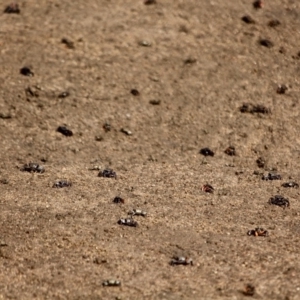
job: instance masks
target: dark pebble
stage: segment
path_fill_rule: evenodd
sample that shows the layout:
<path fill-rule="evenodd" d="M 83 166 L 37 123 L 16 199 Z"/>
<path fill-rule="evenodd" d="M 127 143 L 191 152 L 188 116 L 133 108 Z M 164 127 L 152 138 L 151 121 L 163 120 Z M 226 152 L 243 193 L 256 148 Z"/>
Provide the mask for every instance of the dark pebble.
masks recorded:
<path fill-rule="evenodd" d="M 65 126 L 60 126 L 57 128 L 57 132 L 58 132 L 64 135 L 69 137 L 72 136 L 73 136 L 73 132 Z"/>
<path fill-rule="evenodd" d="M 271 41 L 267 39 L 261 39 L 259 42 L 261 46 L 267 47 L 268 48 L 272 48 L 274 45 L 275 44 Z"/>
<path fill-rule="evenodd" d="M 241 20 L 248 24 L 255 24 L 256 23 L 254 19 L 250 16 L 248 15 L 246 15 L 242 17 Z"/>
<path fill-rule="evenodd" d="M 25 66 L 26 67 L 22 67 L 20 70 L 20 74 L 24 75 L 25 76 L 30 76 L 30 77 L 34 76 L 34 74 L 31 70 L 30 68 Z"/>

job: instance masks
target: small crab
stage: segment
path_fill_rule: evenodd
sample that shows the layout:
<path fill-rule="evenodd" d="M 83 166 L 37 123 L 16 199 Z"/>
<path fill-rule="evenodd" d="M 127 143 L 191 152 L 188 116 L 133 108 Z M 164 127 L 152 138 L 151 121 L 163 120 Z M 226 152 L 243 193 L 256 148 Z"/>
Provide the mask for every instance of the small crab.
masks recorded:
<path fill-rule="evenodd" d="M 200 150 L 200 154 L 201 154 L 205 156 L 212 156 L 213 157 L 214 156 L 214 152 L 208 148 L 206 147 L 207 148 L 203 148 Z"/>
<path fill-rule="evenodd" d="M 113 178 L 117 179 L 115 178 L 117 178 L 116 172 L 115 172 L 111 169 L 104 169 L 104 170 L 99 172 L 98 175 L 98 177 Z"/>
<path fill-rule="evenodd" d="M 214 192 L 214 188 L 210 185 L 208 184 L 204 184 L 201 188 L 201 190 L 207 193 L 213 193 Z"/>
<path fill-rule="evenodd" d="M 274 205 L 275 205 L 285 208 L 290 206 L 290 202 L 289 202 L 288 198 L 284 198 L 283 196 L 279 195 L 275 195 L 275 196 L 270 198 L 268 202 L 269 204 Z"/>
<path fill-rule="evenodd" d="M 131 218 L 123 218 L 119 219 L 118 223 L 119 225 L 123 225 L 133 227 L 137 227 L 138 225 L 138 223 Z"/>
<path fill-rule="evenodd" d="M 29 172 L 43 173 L 45 172 L 45 168 L 42 166 L 36 163 L 29 162 L 31 163 L 27 164 L 26 164 L 19 170 Z"/>
<path fill-rule="evenodd" d="M 181 256 L 174 256 L 172 260 L 170 261 L 170 265 L 174 266 L 175 265 L 193 265 L 193 260 L 190 258 L 185 257 Z"/>
<path fill-rule="evenodd" d="M 244 103 L 240 108 L 240 112 L 245 113 L 252 113 L 250 114 L 259 113 L 266 114 L 270 113 L 270 109 L 262 105 L 254 105 L 250 103 Z"/>
<path fill-rule="evenodd" d="M 104 286 L 112 286 L 110 287 L 115 286 L 113 287 L 117 286 L 120 286 L 121 284 L 122 283 L 118 280 L 110 279 L 109 280 L 105 280 L 102 284 Z"/>
<path fill-rule="evenodd" d="M 274 180 L 281 180 L 282 178 L 280 174 L 268 173 L 267 175 L 263 175 L 262 178 L 262 180 L 267 180 L 265 181 Z"/>
<path fill-rule="evenodd" d="M 59 180 L 57 181 L 56 181 L 52 187 L 55 188 L 59 188 L 68 187 L 72 186 L 72 183 L 66 180 Z"/>
<path fill-rule="evenodd" d="M 299 184 L 295 182 L 285 182 L 287 183 L 283 183 L 282 186 L 282 187 L 289 188 L 299 188 Z"/>
<path fill-rule="evenodd" d="M 139 209 L 133 209 L 133 210 L 128 212 L 129 215 L 134 216 L 141 216 L 145 217 L 147 214 L 148 213 Z"/>
<path fill-rule="evenodd" d="M 253 230 L 249 230 L 247 233 L 247 235 L 252 236 L 252 235 L 255 236 L 262 236 L 267 237 L 269 235 L 268 231 L 264 230 L 266 229 L 260 228 L 256 228 Z"/>

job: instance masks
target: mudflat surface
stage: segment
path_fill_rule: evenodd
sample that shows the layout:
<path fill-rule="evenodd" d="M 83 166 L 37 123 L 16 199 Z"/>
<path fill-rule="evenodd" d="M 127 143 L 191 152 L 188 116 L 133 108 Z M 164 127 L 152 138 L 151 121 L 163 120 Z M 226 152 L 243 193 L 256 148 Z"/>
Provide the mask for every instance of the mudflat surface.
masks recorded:
<path fill-rule="evenodd" d="M 277 299 L 300 300 L 299 261 L 300 226 L 299 213 L 299 189 L 281 187 L 284 182 L 299 182 L 300 157 L 299 78 L 300 2 L 293 0 L 266 0 L 262 9 L 254 9 L 251 1 L 158 0 L 150 6 L 136 0 L 95 1 L 30 1 L 19 1 L 20 14 L 1 13 L 0 132 L 0 299 Z M 147 212 L 147 217 L 134 216 L 137 228 L 117 224 L 119 218 L 126 218 L 131 209 L 141 209 Z M 268 204 L 269 198 L 279 194 L 290 201 L 288 208 Z M 45 173 L 22 172 L 23 165 L 31 162 L 44 166 Z M 193 265 L 169 265 L 175 255 L 193 258 Z M 247 235 L 248 231 L 260 226 L 269 232 L 269 237 Z M 99 177 L 98 173 L 107 168 L 114 169 L 117 179 Z M 52 188 L 55 181 L 64 179 L 72 182 L 72 187 Z M 68 137 L 56 131 L 63 124 L 73 131 L 73 136 Z M 108 279 L 120 280 L 120 287 L 106 287 L 101 284 Z M 248 283 L 256 288 L 253 296 L 244 296 L 243 291 Z M 269 172 L 282 175 L 280 180 L 261 180 Z M 25 76 L 19 73 L 23 66 L 28 66 L 35 76 Z M 215 155 L 206 157 L 198 152 L 208 146 Z M 201 189 L 204 184 L 212 185 L 215 193 L 206 193 Z M 230 156 L 223 152 L 230 146 L 235 147 L 236 155 Z M 256 22 L 247 24 L 241 18 L 247 14 Z M 125 204 L 112 203 L 115 196 L 124 198 Z M 280 94 L 278 88 L 284 85 L 288 88 Z M 257 165 L 257 158 L 262 158 L 264 165 Z M 0 0 L 3 10 L 9 3 Z M 241 112 L 241 107 L 247 103 L 246 112 Z M 131 89 L 135 89 L 140 93 L 134 96 Z"/>

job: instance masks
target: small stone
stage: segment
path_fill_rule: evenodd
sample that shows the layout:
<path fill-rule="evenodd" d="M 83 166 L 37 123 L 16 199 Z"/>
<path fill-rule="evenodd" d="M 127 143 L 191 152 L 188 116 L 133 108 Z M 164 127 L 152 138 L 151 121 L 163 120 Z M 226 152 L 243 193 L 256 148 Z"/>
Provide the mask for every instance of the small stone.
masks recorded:
<path fill-rule="evenodd" d="M 264 4 L 262 0 L 258 0 L 253 2 L 253 6 L 255 9 L 259 9 L 263 8 Z"/>
<path fill-rule="evenodd" d="M 276 92 L 279 94 L 285 94 L 285 93 L 288 89 L 288 87 L 287 86 L 283 84 L 284 85 L 279 85 L 277 88 Z"/>
<path fill-rule="evenodd" d="M 58 132 L 64 135 L 69 137 L 72 136 L 73 136 L 73 132 L 65 126 L 60 126 L 57 128 L 57 132 Z"/>
<path fill-rule="evenodd" d="M 148 102 L 152 105 L 160 105 L 161 101 L 162 100 L 151 100 Z"/>
<path fill-rule="evenodd" d="M 140 92 L 136 89 L 131 89 L 131 91 L 130 91 L 132 95 L 137 96 L 141 95 L 140 94 Z"/>
<path fill-rule="evenodd" d="M 151 43 L 145 40 L 143 40 L 139 42 L 139 45 L 145 47 L 150 47 L 151 45 Z"/>
<path fill-rule="evenodd" d="M 72 49 L 76 48 L 75 47 L 74 44 L 75 43 L 66 38 L 62 38 L 61 43 L 65 44 L 67 47 L 67 48 Z"/>
<path fill-rule="evenodd" d="M 95 140 L 98 141 L 103 141 L 103 137 L 101 135 L 97 135 L 96 137 L 95 135 Z"/>
<path fill-rule="evenodd" d="M 61 93 L 58 95 L 58 98 L 65 98 L 69 96 L 71 94 L 67 91 L 65 91 Z"/>
<path fill-rule="evenodd" d="M 272 48 L 274 45 L 275 44 L 271 41 L 267 39 L 261 39 L 259 42 L 261 46 L 267 47 L 268 48 Z"/>
<path fill-rule="evenodd" d="M 270 21 L 269 20 L 268 25 L 270 27 L 274 27 L 272 28 L 279 26 L 281 23 L 279 20 L 275 19 Z"/>
<path fill-rule="evenodd" d="M 20 9 L 18 4 L 16 2 L 12 2 L 11 4 L 7 6 L 4 10 L 4 13 L 11 14 L 18 14 L 20 13 Z"/>
<path fill-rule="evenodd" d="M 150 5 L 158 3 L 156 1 L 156 0 L 145 0 L 144 3 L 146 5 Z"/>
<path fill-rule="evenodd" d="M 22 67 L 20 70 L 20 74 L 22 74 L 22 75 L 31 77 L 35 75 L 34 74 L 31 70 L 30 68 L 25 66 L 26 67 Z"/>
<path fill-rule="evenodd" d="M 129 130 L 125 128 L 122 128 L 120 131 L 125 134 L 129 136 L 133 135 L 131 134 L 133 133 Z"/>
<path fill-rule="evenodd" d="M 255 24 L 256 23 L 254 19 L 250 16 L 248 15 L 246 15 L 242 17 L 241 20 L 248 24 Z"/>

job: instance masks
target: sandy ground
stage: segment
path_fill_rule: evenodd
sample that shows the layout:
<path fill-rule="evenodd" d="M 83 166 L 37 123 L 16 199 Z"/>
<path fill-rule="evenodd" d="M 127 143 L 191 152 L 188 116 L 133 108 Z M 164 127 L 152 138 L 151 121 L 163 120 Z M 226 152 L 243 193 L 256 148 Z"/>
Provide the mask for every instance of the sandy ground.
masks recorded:
<path fill-rule="evenodd" d="M 0 299 L 276 299 L 293 300 L 300 299 L 299 220 L 299 189 L 282 187 L 283 183 L 293 181 L 299 184 L 300 152 L 299 86 L 300 38 L 300 2 L 295 0 L 266 0 L 262 9 L 255 9 L 249 0 L 226 1 L 222 0 L 157 0 L 154 4 L 146 5 L 140 0 L 39 1 L 19 1 L 20 14 L 1 13 L 0 134 L 0 223 Z M 147 217 L 134 216 L 137 228 L 117 224 L 119 218 L 127 218 L 131 209 L 140 209 L 147 212 Z M 30 161 L 44 166 L 45 173 L 22 172 L 22 167 Z M 269 198 L 279 194 L 290 201 L 287 208 L 268 204 Z M 173 256 L 184 256 L 193 260 L 193 265 L 170 265 Z M 107 168 L 115 170 L 117 178 L 101 178 L 97 174 Z M 248 236 L 247 232 L 261 226 L 270 236 Z M 71 181 L 72 187 L 52 188 L 55 181 L 64 179 Z M 119 280 L 122 285 L 115 287 L 105 287 L 102 282 L 109 279 Z M 56 131 L 64 124 L 74 133 L 68 137 Z M 280 174 L 281 180 L 261 180 L 269 172 Z M 254 295 L 244 296 L 243 291 L 248 283 L 255 288 Z M 208 146 L 215 155 L 206 157 L 198 152 Z M 204 184 L 213 185 L 214 194 L 201 191 Z M 235 147 L 236 155 L 230 156 L 223 152 L 229 146 Z M 27 66 L 32 73 L 23 76 L 19 70 Z M 122 197 L 126 203 L 114 204 L 113 200 L 117 196 Z M 247 14 L 255 23 L 246 23 L 241 18 Z M 260 156 L 266 162 L 260 168 L 256 161 Z M 241 105 L 249 103 L 247 112 L 240 112 Z M 3 11 L 9 3 L 0 0 Z M 278 86 L 288 87 L 279 94 Z M 260 112 L 252 111 L 258 104 Z"/>

